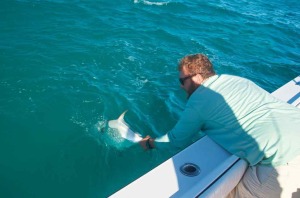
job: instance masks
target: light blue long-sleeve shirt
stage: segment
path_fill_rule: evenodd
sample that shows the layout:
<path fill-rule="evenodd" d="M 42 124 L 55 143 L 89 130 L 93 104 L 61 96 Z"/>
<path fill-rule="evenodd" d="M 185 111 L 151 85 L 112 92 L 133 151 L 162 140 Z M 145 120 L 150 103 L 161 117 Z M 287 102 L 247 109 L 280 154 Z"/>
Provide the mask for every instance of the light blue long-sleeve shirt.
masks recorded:
<path fill-rule="evenodd" d="M 228 75 L 215 75 L 206 80 L 203 84 L 196 89 L 187 102 L 186 107 L 180 119 L 173 129 L 165 135 L 156 139 L 155 144 L 157 148 L 168 147 L 184 147 L 191 143 L 191 140 L 195 134 L 202 131 L 222 147 L 231 153 L 248 161 L 250 165 L 263 164 L 276 166 L 286 163 L 296 156 L 300 154 L 300 109 L 284 102 L 280 101 L 247 79 Z"/>

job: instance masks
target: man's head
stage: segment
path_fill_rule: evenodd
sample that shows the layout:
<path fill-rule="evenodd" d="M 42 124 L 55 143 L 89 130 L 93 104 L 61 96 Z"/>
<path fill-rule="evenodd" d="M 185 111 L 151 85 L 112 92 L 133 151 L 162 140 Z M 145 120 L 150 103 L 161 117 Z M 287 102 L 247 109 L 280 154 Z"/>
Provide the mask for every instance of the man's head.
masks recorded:
<path fill-rule="evenodd" d="M 188 97 L 201 85 L 203 81 L 212 76 L 216 74 L 211 63 L 207 57 L 205 55 L 201 54 L 196 54 L 194 55 L 190 55 L 186 56 L 182 59 L 181 60 L 178 66 L 178 69 L 180 73 L 179 75 L 179 79 L 181 84 L 181 87 L 187 92 L 188 96 Z"/>

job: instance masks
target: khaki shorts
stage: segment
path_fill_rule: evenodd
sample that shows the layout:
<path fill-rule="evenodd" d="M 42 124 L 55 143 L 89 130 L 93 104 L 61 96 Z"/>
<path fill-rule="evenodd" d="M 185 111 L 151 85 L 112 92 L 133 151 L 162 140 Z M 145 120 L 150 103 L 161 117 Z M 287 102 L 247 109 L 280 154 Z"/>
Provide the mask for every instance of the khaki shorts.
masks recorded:
<path fill-rule="evenodd" d="M 243 177 L 239 183 L 236 187 L 227 197 L 230 198 L 250 198 L 254 197 L 263 198 L 279 198 L 277 197 L 286 198 L 300 198 L 300 155 L 285 165 L 277 166 L 279 167 L 264 166 L 260 165 L 249 167 L 246 171 Z"/>

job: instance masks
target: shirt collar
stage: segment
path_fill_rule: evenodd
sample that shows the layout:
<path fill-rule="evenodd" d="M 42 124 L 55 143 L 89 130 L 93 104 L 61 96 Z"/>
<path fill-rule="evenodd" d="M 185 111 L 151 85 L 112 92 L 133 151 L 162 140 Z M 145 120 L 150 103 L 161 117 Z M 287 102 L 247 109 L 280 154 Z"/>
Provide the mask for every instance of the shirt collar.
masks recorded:
<path fill-rule="evenodd" d="M 201 86 L 208 87 L 215 81 L 219 78 L 219 75 L 216 74 L 210 77 L 205 80 L 204 81 L 201 85 Z"/>

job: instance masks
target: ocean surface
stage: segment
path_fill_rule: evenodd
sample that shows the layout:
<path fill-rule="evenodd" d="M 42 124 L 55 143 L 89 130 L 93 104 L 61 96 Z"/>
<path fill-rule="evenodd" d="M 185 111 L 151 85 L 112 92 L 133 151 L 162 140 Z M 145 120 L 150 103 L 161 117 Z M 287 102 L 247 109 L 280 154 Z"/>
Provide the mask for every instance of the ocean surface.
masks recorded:
<path fill-rule="evenodd" d="M 117 119 L 121 113 L 128 110 L 125 117 L 131 128 L 144 136 L 149 135 L 156 137 L 164 134 L 174 126 L 184 107 L 187 97 L 178 82 L 177 62 L 186 54 L 203 53 L 210 58 L 217 72 L 241 76 L 252 80 L 267 91 L 272 92 L 300 74 L 300 2 L 296 0 L 253 1 L 247 0 L 214 0 L 210 1 L 180 0 L 153 1 L 141 0 L 83 1 L 51 0 L 46 1 L 30 0 L 2 0 L 0 6 L 0 198 L 36 198 L 71 197 L 90 198 L 107 197 L 175 154 L 169 151 L 143 151 L 140 147 L 121 138 L 117 132 L 105 127 L 109 120 Z"/>

